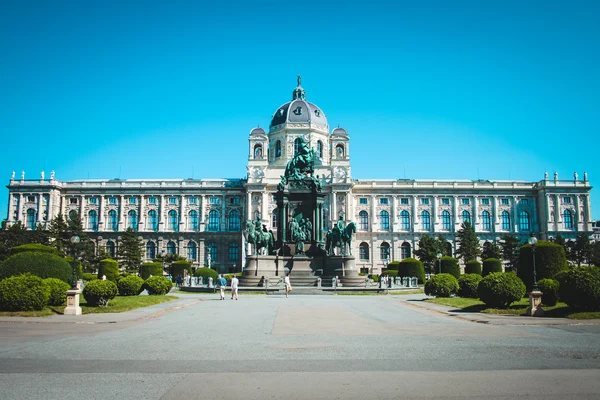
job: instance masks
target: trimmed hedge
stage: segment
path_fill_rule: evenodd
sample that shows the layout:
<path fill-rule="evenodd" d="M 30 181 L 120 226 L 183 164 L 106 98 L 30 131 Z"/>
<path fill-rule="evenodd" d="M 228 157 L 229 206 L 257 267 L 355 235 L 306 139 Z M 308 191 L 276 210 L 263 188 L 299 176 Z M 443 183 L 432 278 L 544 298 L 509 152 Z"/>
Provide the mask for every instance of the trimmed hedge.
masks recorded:
<path fill-rule="evenodd" d="M 144 283 L 143 279 L 135 275 L 131 275 L 126 277 L 121 278 L 117 283 L 118 291 L 119 295 L 124 296 L 135 296 L 139 295 L 142 291 L 142 287 Z"/>
<path fill-rule="evenodd" d="M 97 280 L 98 278 L 97 274 L 89 273 L 82 273 L 82 279 L 87 282 L 94 280 Z"/>
<path fill-rule="evenodd" d="M 459 260 L 455 258 L 447 256 L 441 257 L 441 272 L 445 274 L 451 274 L 457 279 L 459 278 L 461 273 L 459 264 Z"/>
<path fill-rule="evenodd" d="M 568 264 L 563 246 L 547 241 L 539 240 L 536 245 L 535 250 L 536 274 L 537 280 L 548 278 L 553 278 L 560 272 L 568 269 Z M 527 244 L 521 247 L 518 269 L 518 275 L 526 284 L 528 290 L 531 290 L 533 281 L 533 258 L 531 246 Z"/>
<path fill-rule="evenodd" d="M 0 266 L 0 279 L 23 274 L 28 272 L 41 278 L 56 278 L 68 283 L 72 281 L 72 268 L 66 260 L 56 255 L 48 253 L 33 251 L 28 251 L 15 254 L 6 259 Z"/>
<path fill-rule="evenodd" d="M 104 274 L 107 280 L 115 282 L 119 279 L 119 267 L 118 262 L 110 258 L 100 260 L 99 264 L 98 277 L 100 280 Z"/>
<path fill-rule="evenodd" d="M 425 274 L 424 267 L 422 262 L 416 259 L 412 258 L 407 258 L 398 264 L 398 272 L 397 276 L 402 277 L 417 277 L 420 284 L 423 284 L 425 281 Z M 390 266 L 388 264 L 388 269 Z"/>
<path fill-rule="evenodd" d="M 200 267 L 202 268 L 197 268 L 193 275 L 196 277 L 202 277 L 204 282 L 206 283 L 208 279 L 208 277 L 212 277 L 213 281 L 218 277 L 218 273 L 214 270 L 210 268 L 204 267 Z"/>
<path fill-rule="evenodd" d="M 557 280 L 546 278 L 538 281 L 538 287 L 542 293 L 542 304 L 548 306 L 555 306 L 558 301 L 559 297 L 559 289 L 560 285 Z"/>
<path fill-rule="evenodd" d="M 477 274 L 481 276 L 482 274 L 482 265 L 479 261 L 475 260 L 471 260 L 465 264 L 465 274 Z"/>
<path fill-rule="evenodd" d="M 59 279 L 55 278 L 47 278 L 43 280 L 44 285 L 48 288 L 49 297 L 48 301 L 48 305 L 59 306 L 64 304 L 66 300 L 66 291 L 70 289 L 72 286 Z"/>
<path fill-rule="evenodd" d="M 161 276 L 154 276 L 149 278 L 145 281 L 143 285 L 143 289 L 147 290 L 149 295 L 164 295 L 168 293 L 174 285 L 170 280 L 165 277 Z"/>
<path fill-rule="evenodd" d="M 83 294 L 88 306 L 97 306 L 104 307 L 108 305 L 109 300 L 113 299 L 117 294 L 118 289 L 116 284 L 109 280 L 93 280 L 95 281 L 88 282 L 85 286 L 82 294 Z"/>
<path fill-rule="evenodd" d="M 458 296 L 465 298 L 478 298 L 478 287 L 479 283 L 482 279 L 482 275 L 475 273 L 469 273 L 461 276 L 458 280 L 459 289 L 458 290 Z"/>
<path fill-rule="evenodd" d="M 600 310 L 600 268 L 591 266 L 582 266 L 580 267 L 574 267 L 566 271 L 557 274 L 556 279 L 559 283 L 559 298 L 570 306 L 579 309 L 593 311 Z"/>
<path fill-rule="evenodd" d="M 495 272 L 488 275 L 483 278 L 478 285 L 478 294 L 481 301 L 485 303 L 488 307 L 497 308 L 508 308 L 514 302 L 522 299 L 526 292 L 525 284 L 513 273 Z"/>
<path fill-rule="evenodd" d="M 459 288 L 457 279 L 453 275 L 446 273 L 438 274 L 431 277 L 425 284 L 424 290 L 426 295 L 438 297 L 449 297 L 454 294 L 456 294 Z"/>
<path fill-rule="evenodd" d="M 484 277 L 492 273 L 503 272 L 503 270 L 502 261 L 498 259 L 494 258 L 489 258 L 483 261 L 482 277 L 483 276 Z"/>
<path fill-rule="evenodd" d="M 171 276 L 180 276 L 178 275 L 184 276 L 184 270 L 187 270 L 189 274 L 190 272 L 191 274 L 191 263 L 186 260 L 178 260 L 171 263 L 170 272 L 171 272 Z"/>
<path fill-rule="evenodd" d="M 26 244 L 18 246 L 11 248 L 12 254 L 16 254 L 24 252 L 33 252 L 31 251 L 53 254 L 58 256 L 58 250 L 54 247 L 33 243 L 29 243 L 31 244 Z"/>
<path fill-rule="evenodd" d="M 391 261 L 393 262 L 389 262 L 387 266 L 387 269 L 392 270 L 398 270 L 399 268 L 400 262 L 398 261 Z"/>
<path fill-rule="evenodd" d="M 0 281 L 0 309 L 4 311 L 26 311 L 41 310 L 47 305 L 49 297 L 49 290 L 40 277 L 35 276 L 30 273 L 26 273 L 19 276 L 10 277 Z"/>
<path fill-rule="evenodd" d="M 382 269 L 381 274 L 382 275 L 393 276 L 397 276 L 398 274 L 398 270 L 390 269 Z"/>
<path fill-rule="evenodd" d="M 161 262 L 149 262 L 147 263 L 143 263 L 141 266 L 141 275 L 142 279 L 146 280 L 147 279 L 151 276 L 163 276 L 163 267 Z"/>

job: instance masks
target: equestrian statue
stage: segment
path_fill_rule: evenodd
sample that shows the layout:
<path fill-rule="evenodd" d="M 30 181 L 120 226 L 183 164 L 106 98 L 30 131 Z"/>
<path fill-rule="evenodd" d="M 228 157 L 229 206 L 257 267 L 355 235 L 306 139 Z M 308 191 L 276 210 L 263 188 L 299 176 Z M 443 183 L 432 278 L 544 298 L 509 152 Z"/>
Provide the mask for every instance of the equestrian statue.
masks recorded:
<path fill-rule="evenodd" d="M 246 241 L 252 245 L 251 255 L 268 255 L 273 251 L 274 245 L 274 237 L 272 232 L 267 230 L 265 225 L 263 225 L 258 215 L 255 221 L 248 220 L 246 223 L 246 228 L 244 232 Z"/>
<path fill-rule="evenodd" d="M 327 234 L 326 241 L 326 251 L 328 255 L 335 255 L 335 248 L 340 248 L 341 255 L 346 255 L 346 247 L 348 250 L 348 254 L 352 255 L 351 251 L 352 247 L 352 236 L 356 231 L 356 223 L 351 222 L 345 226 L 342 218 L 339 219 L 331 231 Z"/>

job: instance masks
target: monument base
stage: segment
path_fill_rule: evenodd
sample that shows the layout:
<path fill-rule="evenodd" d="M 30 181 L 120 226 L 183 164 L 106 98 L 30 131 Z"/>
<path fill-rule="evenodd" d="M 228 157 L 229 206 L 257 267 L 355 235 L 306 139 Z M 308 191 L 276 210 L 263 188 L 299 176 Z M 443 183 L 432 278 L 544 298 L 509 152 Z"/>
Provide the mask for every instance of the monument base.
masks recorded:
<path fill-rule="evenodd" d="M 542 292 L 538 290 L 533 290 L 535 291 L 530 292 L 529 299 L 529 306 L 526 311 L 526 316 L 540 317 L 544 315 L 544 312 L 541 306 L 542 302 L 541 298 L 542 296 Z"/>
<path fill-rule="evenodd" d="M 82 310 L 79 304 L 79 295 L 81 294 L 81 290 L 77 289 L 75 290 L 71 289 L 66 292 L 67 296 L 67 306 L 64 310 L 64 315 L 82 315 Z"/>

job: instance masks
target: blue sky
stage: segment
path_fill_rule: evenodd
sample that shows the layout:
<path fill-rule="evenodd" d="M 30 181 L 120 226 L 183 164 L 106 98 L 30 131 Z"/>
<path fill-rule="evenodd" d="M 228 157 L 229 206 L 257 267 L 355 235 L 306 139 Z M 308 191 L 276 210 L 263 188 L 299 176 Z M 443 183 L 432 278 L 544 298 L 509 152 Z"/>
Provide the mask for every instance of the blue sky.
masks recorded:
<path fill-rule="evenodd" d="M 600 182 L 600 165 L 597 159 L 600 141 L 600 8 L 597 2 L 510 1 L 328 2 L 199 2 L 82 2 L 4 1 L 0 3 L 0 131 L 4 150 L 0 162 L 0 177 L 8 184 L 11 172 L 25 170 L 27 178 L 38 178 L 42 169 L 62 180 L 94 178 L 240 178 L 245 176 L 249 130 L 258 124 L 267 127 L 273 112 L 290 98 L 299 73 L 308 98 L 326 112 L 331 128 L 339 124 L 350 132 L 354 178 L 485 179 L 541 180 L 545 171 L 558 171 L 561 179 L 572 179 L 574 171 L 588 173 L 592 185 Z M 600 219 L 600 193 L 592 191 L 592 216 Z M 8 191 L 3 187 L 0 196 L 0 217 L 6 217 Z"/>

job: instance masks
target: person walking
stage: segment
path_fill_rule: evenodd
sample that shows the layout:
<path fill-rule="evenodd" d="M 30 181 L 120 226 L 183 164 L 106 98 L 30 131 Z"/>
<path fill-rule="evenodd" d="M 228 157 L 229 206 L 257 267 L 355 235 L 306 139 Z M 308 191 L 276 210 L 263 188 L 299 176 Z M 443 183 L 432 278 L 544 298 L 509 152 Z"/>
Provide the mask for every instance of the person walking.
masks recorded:
<path fill-rule="evenodd" d="M 284 277 L 285 293 L 287 299 L 289 295 L 289 293 L 292 289 L 290 279 L 290 272 L 287 272 L 286 276 Z"/>
<path fill-rule="evenodd" d="M 220 300 L 224 300 L 225 298 L 225 290 L 227 283 L 226 279 L 224 278 L 222 274 L 220 274 L 218 279 L 217 281 L 220 287 Z"/>
<path fill-rule="evenodd" d="M 234 275 L 231 281 L 232 296 L 231 299 L 236 299 L 237 301 L 239 297 L 238 294 L 238 288 L 239 282 L 238 278 Z"/>

